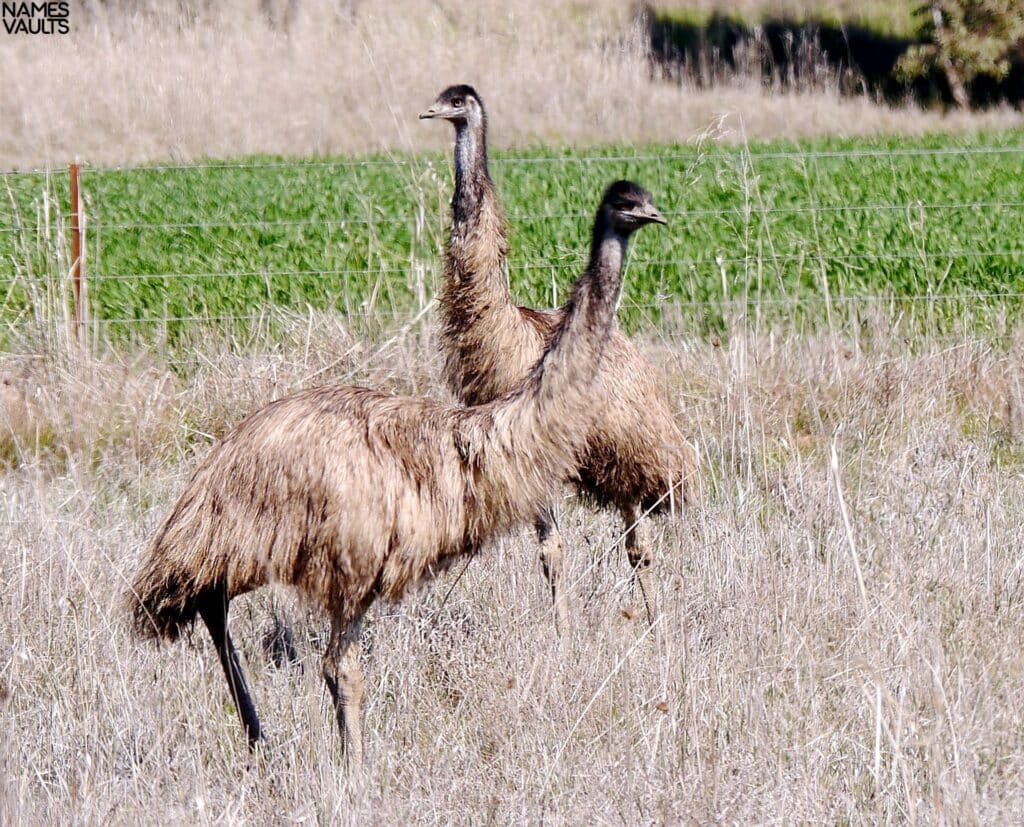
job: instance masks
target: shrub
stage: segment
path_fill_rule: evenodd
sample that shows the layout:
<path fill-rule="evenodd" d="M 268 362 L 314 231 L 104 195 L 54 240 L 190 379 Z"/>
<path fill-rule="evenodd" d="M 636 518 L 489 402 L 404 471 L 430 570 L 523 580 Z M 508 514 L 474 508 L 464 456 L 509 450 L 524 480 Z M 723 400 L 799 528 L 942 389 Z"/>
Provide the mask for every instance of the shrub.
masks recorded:
<path fill-rule="evenodd" d="M 931 0 L 916 11 L 924 18 L 921 34 L 928 41 L 910 47 L 897 65 L 897 72 L 905 80 L 926 75 L 936 67 L 945 77 L 956 105 L 965 109 L 969 103 L 968 85 L 978 75 L 987 75 L 1001 81 L 1010 69 L 1009 53 L 1024 37 L 1024 9 L 1019 0 Z"/>

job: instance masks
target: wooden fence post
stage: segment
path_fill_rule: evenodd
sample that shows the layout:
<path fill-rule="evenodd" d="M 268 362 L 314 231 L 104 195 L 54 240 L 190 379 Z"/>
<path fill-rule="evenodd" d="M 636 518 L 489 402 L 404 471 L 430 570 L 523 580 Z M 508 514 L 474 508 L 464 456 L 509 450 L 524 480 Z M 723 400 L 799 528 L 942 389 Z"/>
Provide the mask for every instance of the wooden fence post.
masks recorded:
<path fill-rule="evenodd" d="M 79 167 L 78 163 L 71 163 L 70 169 L 71 228 L 72 232 L 73 262 L 71 271 L 74 301 L 74 321 L 76 342 L 81 340 L 81 330 L 83 318 L 82 305 L 82 286 L 84 278 L 84 271 L 82 255 L 81 230 L 81 200 L 79 182 Z"/>

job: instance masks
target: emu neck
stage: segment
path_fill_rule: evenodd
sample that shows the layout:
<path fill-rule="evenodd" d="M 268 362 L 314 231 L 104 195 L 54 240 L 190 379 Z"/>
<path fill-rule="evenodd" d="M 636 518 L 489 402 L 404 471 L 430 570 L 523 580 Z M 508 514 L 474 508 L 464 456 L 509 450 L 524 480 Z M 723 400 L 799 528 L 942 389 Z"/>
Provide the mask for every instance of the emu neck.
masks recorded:
<path fill-rule="evenodd" d="M 612 319 L 621 286 L 621 273 L 628 244 L 628 235 L 617 229 L 602 211 L 596 220 L 593 232 L 587 274 L 593 280 L 596 290 L 603 295 L 611 296 L 611 311 L 608 315 L 608 323 Z M 595 303 L 601 305 L 601 309 L 606 310 L 601 303 Z"/>
<path fill-rule="evenodd" d="M 507 352 L 520 353 L 534 346 L 532 329 L 528 329 L 513 301 L 507 283 L 505 268 L 508 252 L 506 220 L 488 172 L 484 125 L 461 124 L 457 127 L 455 153 L 455 190 L 452 200 L 453 219 L 445 259 L 445 278 L 438 298 L 441 321 L 441 345 L 446 354 L 446 380 L 451 389 L 465 404 L 479 404 L 508 392 L 522 378 L 525 368 L 517 368 L 517 360 L 508 361 Z"/>
<path fill-rule="evenodd" d="M 456 130 L 455 155 L 455 191 L 452 204 L 454 221 L 460 223 L 473 220 L 487 191 L 494 189 L 490 178 L 487 159 L 486 130 L 484 123 L 472 124 L 466 122 L 457 125 Z"/>
<path fill-rule="evenodd" d="M 621 275 L 629 236 L 615 227 L 601 209 L 595 221 L 588 267 L 575 286 L 566 307 L 566 314 L 549 350 L 537 367 L 538 399 L 558 399 L 564 404 L 581 410 L 600 407 L 600 399 L 592 399 L 595 376 L 598 372 L 605 344 L 613 329 L 617 303 L 621 289 Z"/>
<path fill-rule="evenodd" d="M 503 458 L 503 462 L 489 466 L 495 474 L 482 474 L 473 491 L 477 514 L 497 515 L 503 512 L 531 513 L 555 493 L 562 482 L 571 480 L 577 472 L 579 457 L 586 448 L 589 435 L 604 411 L 608 385 L 597 377 L 606 343 L 611 335 L 628 235 L 617 231 L 601 213 L 595 227 L 589 267 L 575 284 L 563 317 L 547 351 L 515 393 L 488 406 L 467 409 L 466 416 L 491 424 L 487 431 L 490 444 L 481 454 Z"/>
<path fill-rule="evenodd" d="M 513 435 L 500 444 L 516 446 L 514 461 L 519 479 L 505 486 L 506 490 L 528 490 L 529 480 L 542 480 L 555 487 L 562 482 L 571 480 L 577 472 L 578 459 L 586 448 L 589 436 L 605 410 L 608 385 L 598 375 L 606 344 L 612 333 L 627 238 L 599 216 L 594 235 L 589 266 L 574 286 L 562 320 L 547 351 L 516 394 L 497 403 L 506 432 Z"/>

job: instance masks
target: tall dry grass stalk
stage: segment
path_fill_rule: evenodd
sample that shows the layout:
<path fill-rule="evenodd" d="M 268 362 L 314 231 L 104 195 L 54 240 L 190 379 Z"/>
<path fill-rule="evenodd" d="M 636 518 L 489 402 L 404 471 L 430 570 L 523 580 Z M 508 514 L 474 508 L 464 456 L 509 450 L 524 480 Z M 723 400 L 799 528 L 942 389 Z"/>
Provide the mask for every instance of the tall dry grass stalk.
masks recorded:
<path fill-rule="evenodd" d="M 0 37 L 0 168 L 62 164 L 74 158 L 108 164 L 258 153 L 307 154 L 439 148 L 446 142 L 437 131 L 419 129 L 414 117 L 441 87 L 454 82 L 472 82 L 492 104 L 494 144 L 684 141 L 724 116 L 731 133 L 748 137 L 964 130 L 1021 124 L 1021 115 L 1008 110 L 945 116 L 911 107 L 887 108 L 863 98 L 843 98 L 835 91 L 784 93 L 763 89 L 760 79 L 736 79 L 720 89 L 696 91 L 651 79 L 643 39 L 627 5 L 606 0 L 595 4 L 522 0 L 464 5 L 434 0 L 385 0 L 380 3 L 237 0 L 223 4 L 87 3 L 72 8 L 73 33 L 65 37 Z"/>
<path fill-rule="evenodd" d="M 127 368 L 124 381 L 83 384 L 71 371 L 36 368 L 27 396 L 115 415 L 79 420 L 75 433 L 56 427 L 49 451 L 22 436 L 0 486 L 0 705 L 3 771 L 0 810 L 5 823 L 318 820 L 324 822 L 548 821 L 711 822 L 820 821 L 1007 822 L 1022 810 L 1024 687 L 1024 592 L 1024 339 L 990 318 L 986 333 L 930 334 L 884 311 L 859 311 L 857 326 L 835 315 L 811 335 L 783 318 L 771 323 L 735 314 L 721 343 L 666 333 L 646 348 L 699 440 L 710 476 L 708 501 L 682 525 L 665 524 L 655 555 L 660 614 L 652 630 L 638 618 L 616 525 L 586 509 L 567 512 L 567 542 L 590 551 L 570 555 L 566 576 L 580 614 L 570 634 L 555 642 L 530 538 L 510 540 L 397 609 L 381 609 L 369 622 L 368 783 L 349 789 L 318 679 L 323 623 L 283 596 L 240 601 L 234 620 L 272 740 L 264 761 L 249 760 L 211 648 L 201 634 L 183 645 L 197 649 L 187 658 L 132 644 L 115 603 L 145 541 L 210 440 L 245 411 L 300 385 L 322 380 L 425 387 L 437 371 L 414 334 L 399 334 L 381 351 L 296 334 L 270 354 L 245 356 L 207 343 L 191 369 Z M 300 660 L 293 669 L 270 669 L 258 641 L 272 599 L 296 627 Z M 123 423 L 114 436 L 102 436 L 111 417 Z"/>

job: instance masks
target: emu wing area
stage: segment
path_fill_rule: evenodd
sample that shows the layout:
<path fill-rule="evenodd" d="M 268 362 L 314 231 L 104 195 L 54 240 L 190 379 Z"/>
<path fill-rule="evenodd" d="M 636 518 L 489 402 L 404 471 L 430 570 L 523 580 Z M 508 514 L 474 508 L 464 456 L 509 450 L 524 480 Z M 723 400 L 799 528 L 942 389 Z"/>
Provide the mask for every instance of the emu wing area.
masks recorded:
<path fill-rule="evenodd" d="M 424 576 L 446 556 L 464 552 L 464 515 L 459 460 L 453 437 L 458 412 L 428 400 L 396 397 L 365 388 L 319 388 L 278 400 L 245 420 L 214 450 L 192 482 L 205 487 L 212 518 L 208 549 L 243 558 L 252 555 L 265 580 L 293 585 L 328 609 L 359 604 L 372 591 L 397 600 L 408 585 Z M 230 577 L 229 593 L 241 593 L 259 584 L 249 582 L 257 572 L 238 571 L 242 578 Z"/>
<path fill-rule="evenodd" d="M 674 503 L 665 493 L 679 484 L 681 477 L 691 483 L 684 488 L 684 498 L 690 502 L 695 496 L 697 456 L 683 437 L 667 404 L 667 400 L 648 361 L 628 337 L 615 327 L 607 343 L 595 382 L 600 391 L 595 397 L 605 400 L 595 425 L 590 431 L 585 452 L 579 457 L 577 473 L 572 481 L 580 493 L 599 505 L 622 507 L 637 503 L 645 510 L 656 512 L 666 510 Z M 564 314 L 563 309 L 547 310 L 518 307 L 521 319 L 540 334 L 546 349 Z"/>

